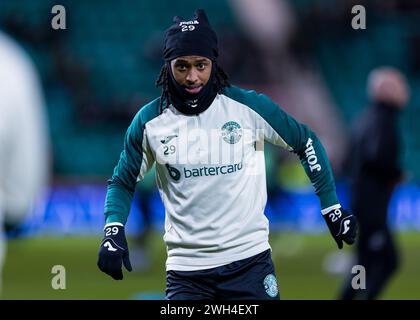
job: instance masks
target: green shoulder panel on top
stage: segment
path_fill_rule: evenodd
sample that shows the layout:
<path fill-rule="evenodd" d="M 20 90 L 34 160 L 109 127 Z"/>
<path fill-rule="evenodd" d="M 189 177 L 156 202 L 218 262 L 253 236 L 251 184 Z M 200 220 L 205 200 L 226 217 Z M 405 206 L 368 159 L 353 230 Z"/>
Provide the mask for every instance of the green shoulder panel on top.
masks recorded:
<path fill-rule="evenodd" d="M 265 94 L 259 94 L 253 90 L 246 90 L 233 86 L 224 89 L 224 94 L 228 97 L 250 108 L 262 117 L 298 156 L 304 168 L 306 173 L 314 186 L 316 194 L 319 196 L 322 209 L 329 207 L 339 202 L 336 195 L 334 178 L 332 172 L 327 155 L 321 143 L 317 137 L 307 126 L 300 123 L 285 112 Z"/>
<path fill-rule="evenodd" d="M 138 175 L 140 170 L 143 159 L 143 151 L 142 147 L 143 139 L 143 133 L 146 123 L 159 116 L 160 112 L 159 108 L 160 98 L 157 98 L 139 110 L 126 132 L 124 142 L 124 148 L 120 155 L 120 159 L 114 170 L 112 178 L 108 182 L 107 193 L 105 203 L 105 213 L 106 223 L 115 222 L 119 222 L 125 224 L 127 220 L 130 211 L 131 203 L 134 193 Z"/>
<path fill-rule="evenodd" d="M 148 122 L 160 115 L 160 109 L 159 111 L 160 103 L 160 96 L 147 104 L 139 110 L 138 114 L 140 117 L 144 125 Z"/>
<path fill-rule="evenodd" d="M 247 90 L 234 86 L 225 89 L 225 95 L 232 99 L 241 103 L 247 106 L 261 116 L 280 136 L 296 153 L 299 153 L 302 146 L 301 140 L 302 141 L 307 130 L 307 127 L 299 123 L 286 113 L 265 94 L 260 94 L 253 90 Z"/>

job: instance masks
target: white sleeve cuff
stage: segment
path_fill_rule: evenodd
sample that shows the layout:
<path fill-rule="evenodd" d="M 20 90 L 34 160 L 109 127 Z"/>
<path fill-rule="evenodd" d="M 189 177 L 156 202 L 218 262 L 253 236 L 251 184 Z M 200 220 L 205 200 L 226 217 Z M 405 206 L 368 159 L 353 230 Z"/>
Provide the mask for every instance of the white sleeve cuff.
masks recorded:
<path fill-rule="evenodd" d="M 117 222 L 110 222 L 112 223 L 107 223 L 104 227 L 104 229 L 110 226 L 120 226 L 124 227 L 125 226 L 121 223 Z"/>
<path fill-rule="evenodd" d="M 340 204 L 336 204 L 334 205 L 333 205 L 327 208 L 321 210 L 322 214 L 323 215 L 324 215 L 333 210 L 341 208 L 341 205 Z"/>

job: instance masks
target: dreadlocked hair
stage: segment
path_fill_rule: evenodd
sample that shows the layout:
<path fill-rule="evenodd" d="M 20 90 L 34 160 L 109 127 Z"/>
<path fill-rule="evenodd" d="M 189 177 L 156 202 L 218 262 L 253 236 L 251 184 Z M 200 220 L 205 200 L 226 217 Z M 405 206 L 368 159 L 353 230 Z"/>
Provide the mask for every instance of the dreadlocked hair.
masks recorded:
<path fill-rule="evenodd" d="M 231 85 L 229 81 L 228 76 L 224 70 L 216 64 L 216 71 L 214 80 L 214 84 L 216 85 L 218 94 L 219 93 L 223 93 L 222 92 L 225 87 L 230 87 Z"/>
<path fill-rule="evenodd" d="M 155 83 L 156 87 L 158 87 L 162 86 L 162 90 L 159 107 L 160 113 L 162 113 L 164 108 L 164 102 L 166 102 L 167 107 L 170 103 L 170 98 L 168 80 L 169 74 L 167 64 L 164 64 L 161 69 L 160 73 Z"/>
<path fill-rule="evenodd" d="M 162 86 L 162 91 L 160 100 L 160 104 L 159 108 L 161 114 L 164 108 L 168 106 L 171 102 L 168 82 L 169 76 L 169 71 L 168 66 L 165 62 L 160 71 L 159 75 L 155 83 L 156 87 Z M 216 64 L 215 69 L 216 67 L 214 81 L 214 85 L 216 85 L 217 91 L 218 93 L 222 93 L 223 89 L 226 87 L 230 87 L 231 85 L 228 79 L 228 76 L 224 70 Z"/>

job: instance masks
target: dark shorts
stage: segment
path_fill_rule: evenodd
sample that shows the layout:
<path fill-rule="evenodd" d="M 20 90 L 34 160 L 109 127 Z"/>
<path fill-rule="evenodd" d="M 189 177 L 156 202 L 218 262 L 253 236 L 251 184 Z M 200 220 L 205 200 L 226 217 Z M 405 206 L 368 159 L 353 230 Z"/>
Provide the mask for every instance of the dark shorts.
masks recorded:
<path fill-rule="evenodd" d="M 255 300 L 259 299 L 272 300 L 279 300 L 279 294 L 274 267 L 271 257 L 271 251 L 269 249 L 261 253 L 246 259 L 233 262 L 229 264 L 214 268 L 204 270 L 192 271 L 175 271 L 171 270 L 167 272 L 166 283 L 166 299 L 171 300 Z"/>

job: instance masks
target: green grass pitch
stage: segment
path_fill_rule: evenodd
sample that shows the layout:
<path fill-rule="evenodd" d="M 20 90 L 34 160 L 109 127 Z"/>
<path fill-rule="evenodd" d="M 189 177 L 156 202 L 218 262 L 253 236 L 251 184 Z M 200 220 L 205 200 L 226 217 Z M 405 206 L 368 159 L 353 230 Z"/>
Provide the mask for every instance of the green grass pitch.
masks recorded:
<path fill-rule="evenodd" d="M 161 235 L 156 233 L 149 239 L 152 258 L 152 266 L 148 272 L 124 272 L 124 281 L 115 281 L 98 270 L 96 266 L 97 255 L 100 238 L 88 237 L 28 238 L 11 240 L 8 244 L 5 266 L 3 272 L 3 299 L 163 299 L 165 287 L 165 276 L 164 263 L 167 256 Z M 310 235 L 287 233 L 276 233 L 271 235 L 271 242 L 281 297 L 283 299 L 335 299 L 343 279 L 344 275 L 327 272 L 325 266 L 327 257 L 338 253 L 333 240 L 328 234 Z M 401 266 L 381 296 L 382 299 L 420 299 L 420 279 L 417 274 L 420 269 L 420 233 L 413 232 L 396 235 L 397 243 L 400 250 Z M 66 286 L 64 290 L 54 290 L 51 285 L 54 275 L 51 268 L 55 265 L 65 266 Z M 343 252 L 350 254 L 352 249 L 346 248 Z"/>

